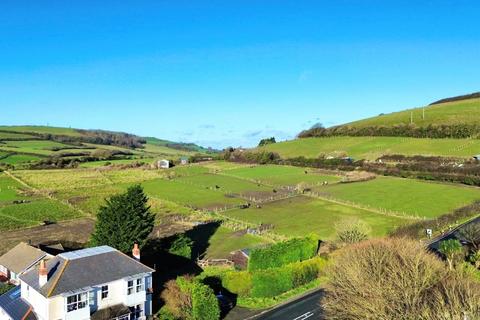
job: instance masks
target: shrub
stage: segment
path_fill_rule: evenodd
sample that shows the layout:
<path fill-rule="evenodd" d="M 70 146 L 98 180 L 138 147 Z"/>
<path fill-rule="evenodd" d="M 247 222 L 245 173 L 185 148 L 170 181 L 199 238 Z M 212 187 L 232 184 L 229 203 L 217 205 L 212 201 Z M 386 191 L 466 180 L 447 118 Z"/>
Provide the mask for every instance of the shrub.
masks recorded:
<path fill-rule="evenodd" d="M 336 228 L 338 240 L 343 243 L 350 244 L 362 241 L 367 239 L 370 232 L 369 226 L 362 221 L 357 219 L 346 219 L 348 220 L 343 220 L 336 224 L 335 228 Z"/>
<path fill-rule="evenodd" d="M 336 258 L 335 263 L 329 271 L 330 279 L 323 303 L 327 319 L 463 319 L 462 311 L 470 319 L 480 318 L 480 284 L 475 283 L 468 277 L 455 271 L 449 272 L 437 257 L 427 252 L 420 242 L 404 239 L 377 239 L 355 244 L 341 250 Z"/>
<path fill-rule="evenodd" d="M 169 250 L 169 253 L 184 257 L 191 260 L 193 242 L 190 238 L 182 234 L 182 235 L 178 236 L 172 244 Z"/>
<path fill-rule="evenodd" d="M 291 263 L 309 259 L 316 255 L 318 248 L 318 238 L 312 235 L 304 238 L 297 238 L 275 244 L 265 248 L 260 248 L 252 250 L 249 261 L 248 270 L 251 271 L 272 268 L 279 267 Z"/>
<path fill-rule="evenodd" d="M 293 278 L 292 273 L 290 268 L 285 267 L 281 268 L 277 268 L 257 271 L 253 273 L 252 278 L 252 297 L 272 297 L 280 294 L 284 292 L 288 291 L 293 288 Z"/>
<path fill-rule="evenodd" d="M 456 239 L 448 239 L 450 240 L 445 240 L 440 242 L 439 246 L 439 250 L 445 257 L 447 261 L 449 268 L 452 270 L 455 265 L 461 260 L 463 260 L 463 248 L 461 242 Z"/>
<path fill-rule="evenodd" d="M 322 267 L 326 261 L 320 258 L 316 258 L 305 261 L 295 263 L 278 268 L 259 270 L 252 272 L 252 282 L 251 297 L 273 297 L 306 284 L 318 278 Z"/>
<path fill-rule="evenodd" d="M 249 296 L 251 292 L 252 286 L 252 275 L 247 271 L 231 271 L 224 274 L 222 278 L 222 283 L 225 288 L 231 292 L 243 297 Z"/>
<path fill-rule="evenodd" d="M 220 318 L 220 310 L 218 301 L 212 289 L 198 280 L 188 276 L 184 276 L 167 282 L 166 288 L 162 294 L 162 298 L 166 304 L 160 314 L 161 319 L 169 319 L 206 320 L 214 320 Z"/>
<path fill-rule="evenodd" d="M 219 303 L 216 296 L 211 288 L 199 282 L 194 282 L 192 290 L 192 315 L 193 319 L 198 320 L 211 320 L 220 319 L 220 312 Z"/>

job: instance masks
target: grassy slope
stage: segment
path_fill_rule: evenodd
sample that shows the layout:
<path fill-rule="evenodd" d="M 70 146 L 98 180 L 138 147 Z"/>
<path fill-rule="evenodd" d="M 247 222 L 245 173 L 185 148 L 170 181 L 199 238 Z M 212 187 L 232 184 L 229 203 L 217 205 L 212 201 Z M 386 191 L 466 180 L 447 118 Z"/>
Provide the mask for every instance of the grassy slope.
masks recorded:
<path fill-rule="evenodd" d="M 416 126 L 425 126 L 431 124 L 441 125 L 442 124 L 477 124 L 480 120 L 480 99 L 471 99 L 445 103 L 428 106 L 425 107 L 425 119 L 422 118 L 422 108 L 411 109 L 370 118 L 345 124 L 345 125 L 356 127 L 377 126 L 381 125 L 390 126 L 398 124 L 409 124 L 412 111 L 413 113 L 413 120 Z"/>
<path fill-rule="evenodd" d="M 257 236 L 241 233 L 243 232 L 235 232 L 223 227 L 219 227 L 216 231 L 214 235 L 209 239 L 209 246 L 206 252 L 206 258 L 229 258 L 231 252 L 237 250 L 248 248 L 252 248 L 261 245 L 265 243 L 265 240 Z"/>
<path fill-rule="evenodd" d="M 398 137 L 344 137 L 318 138 L 298 139 L 269 145 L 263 148 L 265 150 L 274 151 L 286 158 L 301 156 L 313 158 L 322 155 L 344 153 L 357 159 L 366 159 L 373 160 L 384 154 L 422 155 L 443 156 L 468 157 L 480 153 L 480 139 L 422 139 Z M 418 126 L 449 124 L 478 124 L 480 120 L 480 99 L 465 100 L 438 104 L 425 107 L 425 119 L 422 118 L 423 108 L 411 109 L 348 123 L 344 126 L 358 127 L 379 126 L 390 126 L 410 123 L 410 116 L 413 111 L 413 123 Z"/>
<path fill-rule="evenodd" d="M 339 181 L 340 177 L 318 173 L 314 170 L 307 168 L 292 167 L 288 166 L 267 165 L 263 166 L 245 167 L 231 169 L 224 172 L 225 175 L 254 180 L 270 185 L 280 186 L 295 185 L 301 182 L 304 182 L 310 184 L 317 184 L 327 180 L 330 183 Z"/>
<path fill-rule="evenodd" d="M 456 208 L 467 205 L 480 198 L 480 189 L 476 188 L 444 184 L 424 182 L 409 179 L 405 179 L 385 177 L 378 177 L 377 179 L 361 183 L 338 184 L 325 187 L 320 187 L 316 190 L 337 199 L 344 200 L 365 206 L 396 212 L 407 215 L 421 217 L 432 218 L 449 212 Z"/>
<path fill-rule="evenodd" d="M 429 139 L 394 137 L 351 137 L 341 136 L 339 137 L 298 139 L 269 145 L 262 148 L 264 150 L 273 151 L 278 153 L 285 158 L 290 158 L 300 156 L 311 158 L 342 152 L 356 159 L 367 159 L 372 160 L 386 154 L 422 155 L 445 156 L 452 156 L 468 158 L 475 154 L 480 153 L 480 139 Z"/>
<path fill-rule="evenodd" d="M 57 127 L 45 126 L 0 126 L 0 130 L 5 131 L 17 132 L 22 133 L 29 133 L 52 134 L 61 135 L 74 136 L 81 136 L 82 134 L 74 129 L 70 128 Z"/>
<path fill-rule="evenodd" d="M 273 224 L 275 232 L 289 236 L 303 236 L 308 233 L 313 232 L 317 234 L 323 239 L 333 239 L 335 235 L 335 223 L 341 223 L 345 219 L 357 218 L 368 224 L 372 229 L 372 236 L 381 236 L 396 227 L 409 221 L 405 219 L 380 214 L 360 209 L 320 200 L 299 196 L 299 197 L 278 201 L 264 205 L 260 209 L 256 208 L 240 209 L 226 212 L 225 214 L 234 218 L 254 223 L 258 223 Z"/>
<path fill-rule="evenodd" d="M 31 196 L 22 195 L 21 191 L 25 188 L 16 181 L 4 174 L 0 174 L 0 230 L 4 230 L 17 228 L 21 228 L 38 225 L 44 220 L 55 221 L 82 217 L 77 211 L 58 201 L 52 200 L 39 195 L 29 195 Z M 27 200 L 27 203 L 15 204 L 12 202 L 16 200 Z"/>
<path fill-rule="evenodd" d="M 29 133 L 35 133 L 59 135 L 74 136 L 78 137 L 83 134 L 75 129 L 43 126 L 0 126 L 0 152 L 11 154 L 6 157 L 0 159 L 0 163 L 15 165 L 20 165 L 32 161 L 38 161 L 41 157 L 56 156 L 61 156 L 68 152 L 73 154 L 90 153 L 100 150 L 117 150 L 132 153 L 134 158 L 146 158 L 151 162 L 156 158 L 165 158 L 176 159 L 182 156 L 188 156 L 197 152 L 175 149 L 167 147 L 166 144 L 171 142 L 150 137 L 144 147 L 135 150 L 114 146 L 102 145 L 83 143 L 84 149 L 75 149 L 72 145 L 46 140 L 42 140 Z M 54 147 L 64 149 L 57 151 L 51 151 Z M 198 147 L 198 151 L 202 151 L 202 147 Z"/>

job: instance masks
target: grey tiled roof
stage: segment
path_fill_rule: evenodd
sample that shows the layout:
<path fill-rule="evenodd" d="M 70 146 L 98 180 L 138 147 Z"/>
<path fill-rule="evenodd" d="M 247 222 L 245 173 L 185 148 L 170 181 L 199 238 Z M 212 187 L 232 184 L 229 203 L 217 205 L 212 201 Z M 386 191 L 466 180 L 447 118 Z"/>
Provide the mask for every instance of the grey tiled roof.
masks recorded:
<path fill-rule="evenodd" d="M 21 298 L 21 290 L 19 285 L 6 293 L 0 296 L 0 307 L 14 320 L 37 320 L 36 316 L 31 311 L 30 305 L 26 301 Z"/>
<path fill-rule="evenodd" d="M 46 256 L 46 253 L 41 250 L 31 246 L 23 242 L 21 242 L 16 246 L 0 257 L 0 265 L 4 266 L 9 270 L 14 272 L 18 274 L 24 271 L 42 258 Z"/>
<path fill-rule="evenodd" d="M 118 251 L 107 246 L 100 247 L 75 251 L 65 254 L 61 254 L 47 262 L 48 278 L 47 284 L 40 288 L 38 278 L 38 266 L 21 276 L 19 278 L 44 296 L 49 297 L 80 290 L 90 287 L 111 282 L 131 276 L 153 272 L 154 270 Z"/>

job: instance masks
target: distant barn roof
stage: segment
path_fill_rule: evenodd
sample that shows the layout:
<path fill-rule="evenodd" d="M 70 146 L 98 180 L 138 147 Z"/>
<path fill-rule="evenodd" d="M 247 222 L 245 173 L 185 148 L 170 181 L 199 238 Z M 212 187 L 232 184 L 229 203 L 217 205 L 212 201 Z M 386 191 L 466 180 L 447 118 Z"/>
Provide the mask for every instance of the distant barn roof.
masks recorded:
<path fill-rule="evenodd" d="M 18 274 L 24 271 L 30 267 L 35 263 L 47 255 L 44 251 L 31 246 L 23 242 L 21 242 L 16 246 L 2 256 L 0 258 L 0 265 L 4 266 L 9 270 L 14 272 Z"/>
<path fill-rule="evenodd" d="M 154 272 L 154 270 L 133 259 L 117 250 L 108 246 L 102 246 L 91 248 L 64 253 L 60 254 L 54 258 L 47 262 L 47 267 L 49 280 L 43 287 L 39 288 L 38 267 L 22 275 L 20 279 L 25 282 L 45 297 L 49 297 L 77 291 L 93 286 L 110 282 L 124 278 L 141 274 Z"/>

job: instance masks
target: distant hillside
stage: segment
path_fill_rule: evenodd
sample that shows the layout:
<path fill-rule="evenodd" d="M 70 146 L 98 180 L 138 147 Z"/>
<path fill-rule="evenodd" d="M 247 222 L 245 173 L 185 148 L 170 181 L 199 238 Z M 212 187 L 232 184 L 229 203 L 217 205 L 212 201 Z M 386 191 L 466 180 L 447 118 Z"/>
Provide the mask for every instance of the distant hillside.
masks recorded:
<path fill-rule="evenodd" d="M 145 137 L 145 139 L 147 143 L 156 145 L 163 146 L 174 149 L 194 152 L 205 153 L 210 153 L 217 152 L 217 150 L 200 146 L 193 143 L 175 142 L 167 140 L 164 140 L 152 137 Z"/>
<path fill-rule="evenodd" d="M 117 161 L 123 164 L 136 161 L 151 162 L 155 159 L 160 158 L 178 159 L 183 156 L 189 156 L 199 153 L 205 154 L 208 150 L 193 144 L 184 144 L 153 138 L 145 138 L 126 133 L 101 130 L 89 130 L 42 126 L 0 126 L 0 169 L 5 167 L 26 168 L 62 168 L 76 166 L 80 163 L 91 162 L 113 163 Z"/>
<path fill-rule="evenodd" d="M 471 99 L 480 98 L 480 92 L 475 92 L 477 93 L 472 93 L 470 94 L 457 96 L 443 99 L 436 101 L 430 104 L 431 105 L 439 104 L 443 103 L 452 102 L 458 101 Z"/>
<path fill-rule="evenodd" d="M 423 107 L 396 112 L 388 114 L 382 114 L 378 116 L 361 120 L 330 128 L 314 128 L 306 130 L 299 134 L 300 137 L 341 136 L 396 136 L 426 138 L 467 138 L 480 133 L 480 98 L 471 99 L 435 104 Z"/>

